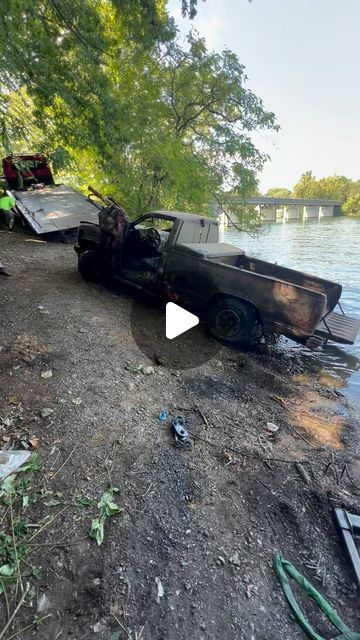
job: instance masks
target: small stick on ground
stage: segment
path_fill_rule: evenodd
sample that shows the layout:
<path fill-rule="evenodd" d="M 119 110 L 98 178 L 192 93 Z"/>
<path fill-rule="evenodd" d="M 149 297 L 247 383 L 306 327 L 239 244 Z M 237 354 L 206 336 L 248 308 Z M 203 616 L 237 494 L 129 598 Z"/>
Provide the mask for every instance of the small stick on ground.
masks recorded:
<path fill-rule="evenodd" d="M 72 450 L 64 462 L 51 478 L 52 481 L 56 476 L 64 467 L 70 459 L 76 449 L 79 444 L 80 443 L 76 443 Z"/>
<path fill-rule="evenodd" d="M 311 479 L 310 476 L 301 463 L 295 463 L 295 466 L 299 474 L 307 485 L 311 483 Z"/>
<path fill-rule="evenodd" d="M 146 496 L 149 492 L 153 485 L 153 482 L 151 482 L 147 490 L 146 491 L 142 496 L 142 498 L 145 498 Z"/>
<path fill-rule="evenodd" d="M 27 542 L 28 543 L 30 543 L 38 534 L 52 523 L 63 511 L 69 507 L 69 504 L 66 504 L 64 508 L 62 509 L 56 514 L 47 522 L 31 536 Z"/>
<path fill-rule="evenodd" d="M 14 529 L 13 514 L 12 500 L 12 496 L 10 496 L 10 502 L 9 506 L 10 510 L 10 517 L 11 527 L 12 539 L 14 551 L 18 580 L 15 591 L 15 603 L 16 601 L 17 597 L 18 583 L 21 587 L 21 593 L 24 594 L 24 588 L 20 569 L 20 565 L 18 555 Z"/>
<path fill-rule="evenodd" d="M 218 444 L 191 432 L 189 433 L 193 438 L 198 439 L 209 445 L 218 449 L 224 448 L 225 447 L 227 451 L 237 454 L 245 458 L 252 459 L 256 460 L 260 462 L 277 462 L 287 464 L 294 464 L 298 463 L 303 464 L 310 464 L 310 461 L 305 459 L 303 460 L 293 460 L 285 459 L 274 457 L 263 457 L 243 451 L 224 445 L 224 447 Z"/>
<path fill-rule="evenodd" d="M 0 577 L 0 585 L 2 588 L 2 593 L 3 591 L 6 607 L 7 615 L 7 619 L 11 618 L 10 617 L 10 610 L 9 605 L 6 588 L 2 579 Z"/>
<path fill-rule="evenodd" d="M 0 640 L 3 638 L 7 630 L 12 623 L 21 607 L 23 604 L 29 589 L 29 584 L 28 582 L 25 589 L 23 592 L 20 600 L 2 631 L 0 633 Z M 19 634 L 14 634 L 17 635 Z"/>
<path fill-rule="evenodd" d="M 302 434 L 294 427 L 292 426 L 293 431 L 302 439 L 313 448 L 316 448 L 316 446 L 312 443 Z"/>
<path fill-rule="evenodd" d="M 117 616 L 113 613 L 112 614 L 112 615 L 120 627 L 126 634 L 128 639 L 131 640 L 131 635 L 120 621 Z M 1 640 L 1 637 L 0 639 Z"/>
<path fill-rule="evenodd" d="M 197 410 L 203 421 L 207 429 L 209 429 L 209 423 L 206 417 L 202 411 L 198 406 L 197 409 Z"/>
<path fill-rule="evenodd" d="M 360 487 L 354 482 L 346 465 L 346 474 L 350 482 L 354 487 L 355 488 L 359 491 L 360 491 Z"/>
<path fill-rule="evenodd" d="M 34 621 L 25 627 L 16 632 L 7 638 L 7 640 L 11 640 L 16 637 L 17 637 L 21 634 L 27 630 L 31 628 L 36 624 L 38 625 L 43 622 L 43 621 L 49 617 L 53 617 L 51 613 L 43 617 Z"/>

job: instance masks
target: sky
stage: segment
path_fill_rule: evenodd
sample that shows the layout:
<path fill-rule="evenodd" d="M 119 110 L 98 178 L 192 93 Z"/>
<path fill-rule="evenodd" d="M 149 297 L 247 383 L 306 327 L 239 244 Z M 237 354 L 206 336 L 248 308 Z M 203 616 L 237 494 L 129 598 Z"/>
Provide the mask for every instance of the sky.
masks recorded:
<path fill-rule="evenodd" d="M 303 172 L 311 169 L 317 178 L 338 174 L 360 180 L 360 34 L 360 0 L 253 0 L 251 4 L 246 0 L 199 0 L 197 17 L 192 21 L 181 18 L 181 0 L 169 0 L 168 9 L 175 19 L 183 37 L 192 26 L 204 37 L 209 47 L 219 52 L 226 46 L 237 54 L 249 77 L 248 87 L 263 100 L 267 109 L 274 112 L 281 127 L 280 133 L 265 132 L 255 139 L 257 145 L 271 157 L 260 178 L 260 189 L 264 192 L 271 187 L 286 187 L 291 189 Z"/>

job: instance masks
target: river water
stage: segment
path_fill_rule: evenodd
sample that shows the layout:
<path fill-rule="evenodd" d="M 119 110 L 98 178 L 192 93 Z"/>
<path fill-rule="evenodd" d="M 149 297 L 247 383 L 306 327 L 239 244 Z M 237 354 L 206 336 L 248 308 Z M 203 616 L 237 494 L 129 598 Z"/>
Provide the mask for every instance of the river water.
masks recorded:
<path fill-rule="evenodd" d="M 341 302 L 345 313 L 354 317 L 360 317 L 360 220 L 338 217 L 316 220 L 279 222 L 263 226 L 259 236 L 255 238 L 231 228 L 221 230 L 221 240 L 239 247 L 249 254 L 282 265 L 290 267 L 341 283 L 343 287 Z M 341 379 L 346 384 L 346 392 L 354 403 L 360 406 L 360 334 L 355 344 L 350 346 L 346 345 L 336 346 L 329 343 L 322 348 L 312 352 L 290 341 L 286 341 L 289 348 L 296 349 L 304 360 L 320 362 L 324 371 Z"/>

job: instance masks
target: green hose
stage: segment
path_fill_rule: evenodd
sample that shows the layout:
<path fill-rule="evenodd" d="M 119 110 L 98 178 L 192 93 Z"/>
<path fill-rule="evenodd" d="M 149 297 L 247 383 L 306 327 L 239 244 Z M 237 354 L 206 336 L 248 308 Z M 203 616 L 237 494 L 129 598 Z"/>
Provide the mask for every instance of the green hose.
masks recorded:
<path fill-rule="evenodd" d="M 287 574 L 289 574 L 304 591 L 318 604 L 320 608 L 329 620 L 342 634 L 333 639 L 336 640 L 360 640 L 360 633 L 352 631 L 340 618 L 336 612 L 308 580 L 301 574 L 297 570 L 291 563 L 281 556 L 274 556 L 274 567 L 286 598 L 296 618 L 311 640 L 326 640 L 314 631 L 310 624 L 305 617 L 298 604 L 291 588 Z"/>

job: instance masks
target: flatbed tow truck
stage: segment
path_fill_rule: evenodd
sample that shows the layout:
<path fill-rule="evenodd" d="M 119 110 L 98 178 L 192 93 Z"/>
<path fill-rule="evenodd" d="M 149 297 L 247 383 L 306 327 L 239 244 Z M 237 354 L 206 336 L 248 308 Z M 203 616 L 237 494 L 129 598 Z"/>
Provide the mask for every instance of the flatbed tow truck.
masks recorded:
<path fill-rule="evenodd" d="M 56 184 L 47 158 L 40 154 L 6 156 L 2 161 L 3 172 L 7 188 L 16 199 L 16 211 L 19 219 L 37 235 L 45 235 L 55 233 L 65 234 L 78 228 L 81 221 L 97 223 L 96 211 L 86 197 L 78 191 L 63 184 Z"/>

